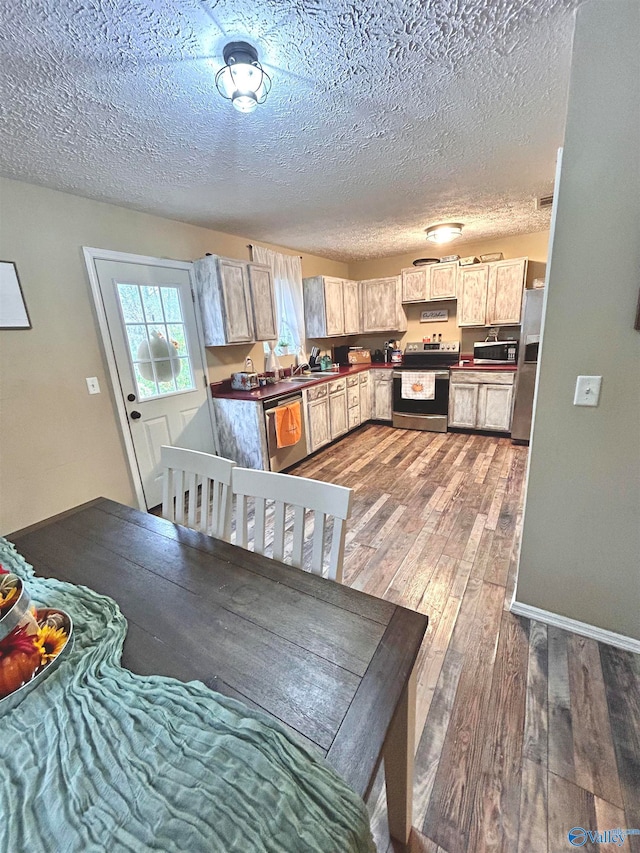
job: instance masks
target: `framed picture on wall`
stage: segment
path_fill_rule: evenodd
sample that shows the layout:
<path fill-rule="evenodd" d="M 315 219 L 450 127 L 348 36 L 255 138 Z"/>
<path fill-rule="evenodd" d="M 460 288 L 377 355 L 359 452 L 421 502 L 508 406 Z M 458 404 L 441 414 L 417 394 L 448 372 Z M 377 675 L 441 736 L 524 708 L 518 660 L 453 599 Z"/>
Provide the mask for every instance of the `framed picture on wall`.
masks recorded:
<path fill-rule="evenodd" d="M 18 275 L 16 263 L 8 261 L 0 261 L 0 329 L 31 329 L 31 324 Z"/>

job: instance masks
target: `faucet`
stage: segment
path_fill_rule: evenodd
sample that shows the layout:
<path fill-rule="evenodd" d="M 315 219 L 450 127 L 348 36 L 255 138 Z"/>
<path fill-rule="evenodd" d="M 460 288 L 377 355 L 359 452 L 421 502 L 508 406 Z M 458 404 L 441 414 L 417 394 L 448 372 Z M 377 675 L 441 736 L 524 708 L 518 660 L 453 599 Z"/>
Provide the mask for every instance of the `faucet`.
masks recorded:
<path fill-rule="evenodd" d="M 302 374 L 306 370 L 310 370 L 309 363 L 304 362 L 292 367 L 291 370 L 291 377 L 298 373 Z"/>

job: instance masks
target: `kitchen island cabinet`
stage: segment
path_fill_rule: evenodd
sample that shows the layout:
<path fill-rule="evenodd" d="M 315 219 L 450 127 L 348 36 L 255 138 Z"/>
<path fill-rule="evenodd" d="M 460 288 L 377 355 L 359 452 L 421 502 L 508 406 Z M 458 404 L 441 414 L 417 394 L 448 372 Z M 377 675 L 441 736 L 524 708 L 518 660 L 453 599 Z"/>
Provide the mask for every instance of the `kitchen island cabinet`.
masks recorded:
<path fill-rule="evenodd" d="M 492 431 L 509 432 L 511 428 L 515 375 L 515 371 L 467 371 L 460 370 L 451 372 L 449 404 L 449 426 L 453 427 Z"/>

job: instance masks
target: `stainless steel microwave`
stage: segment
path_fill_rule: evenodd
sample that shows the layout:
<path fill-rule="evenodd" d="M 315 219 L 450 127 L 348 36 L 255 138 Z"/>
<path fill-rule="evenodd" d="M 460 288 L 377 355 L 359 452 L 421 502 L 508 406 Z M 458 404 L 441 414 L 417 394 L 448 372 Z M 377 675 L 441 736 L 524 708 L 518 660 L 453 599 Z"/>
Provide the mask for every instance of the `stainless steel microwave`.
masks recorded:
<path fill-rule="evenodd" d="M 517 341 L 487 341 L 474 343 L 474 362 L 480 364 L 504 364 L 515 365 L 517 361 L 518 345 Z"/>

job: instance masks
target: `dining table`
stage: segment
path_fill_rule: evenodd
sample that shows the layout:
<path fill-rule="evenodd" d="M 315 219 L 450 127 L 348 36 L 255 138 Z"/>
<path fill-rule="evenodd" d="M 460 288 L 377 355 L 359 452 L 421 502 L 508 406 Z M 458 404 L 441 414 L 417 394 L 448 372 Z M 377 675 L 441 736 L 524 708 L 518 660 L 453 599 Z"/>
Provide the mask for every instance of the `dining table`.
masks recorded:
<path fill-rule="evenodd" d="M 324 758 L 363 800 L 367 800 L 382 760 L 384 765 L 389 832 L 402 845 L 407 845 L 411 828 L 415 722 L 415 662 L 428 625 L 427 616 L 171 522 L 106 498 L 98 498 L 5 536 L 40 575 L 84 586 L 115 600 L 128 623 L 121 664 L 135 674 L 168 676 L 184 682 L 197 681 L 278 721 Z"/>

